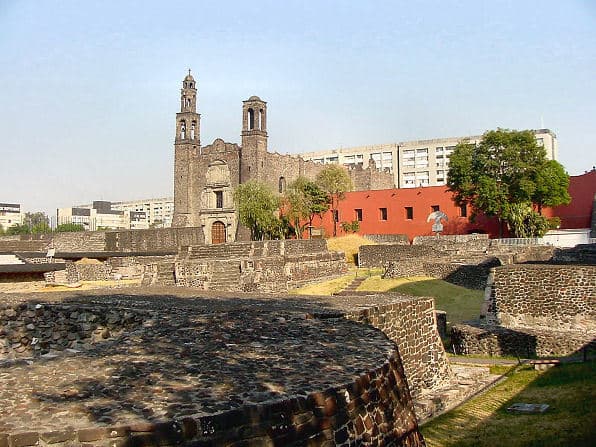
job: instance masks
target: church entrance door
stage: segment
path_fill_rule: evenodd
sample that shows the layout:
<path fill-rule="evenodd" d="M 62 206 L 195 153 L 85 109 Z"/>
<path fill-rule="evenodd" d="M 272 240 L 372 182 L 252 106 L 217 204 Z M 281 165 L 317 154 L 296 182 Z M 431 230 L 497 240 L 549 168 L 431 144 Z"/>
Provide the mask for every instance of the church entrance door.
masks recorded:
<path fill-rule="evenodd" d="M 212 224 L 211 232 L 212 236 L 212 244 L 216 244 L 225 243 L 226 241 L 226 236 L 225 225 L 221 221 L 217 221 Z"/>

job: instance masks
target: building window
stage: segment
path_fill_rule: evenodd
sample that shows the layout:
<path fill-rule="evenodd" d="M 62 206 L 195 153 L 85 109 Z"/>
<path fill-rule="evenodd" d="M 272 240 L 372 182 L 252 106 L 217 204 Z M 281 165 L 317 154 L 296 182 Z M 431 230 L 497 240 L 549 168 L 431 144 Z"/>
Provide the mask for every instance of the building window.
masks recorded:
<path fill-rule="evenodd" d="M 361 221 L 362 221 L 363 214 L 362 213 L 362 209 L 355 209 L 356 220 L 360 222 Z"/>
<path fill-rule="evenodd" d="M 413 207 L 405 207 L 405 211 L 406 219 L 408 220 L 412 220 L 414 215 L 413 212 Z"/>
<path fill-rule="evenodd" d="M 215 192 L 216 200 L 216 208 L 223 208 L 223 191 L 217 191 Z"/>
<path fill-rule="evenodd" d="M 248 112 L 248 126 L 249 130 L 251 130 L 255 129 L 255 114 L 253 109 L 249 107 Z"/>
<path fill-rule="evenodd" d="M 334 222 L 339 222 L 339 210 L 333 210 L 333 218 Z"/>
<path fill-rule="evenodd" d="M 432 205 L 431 208 L 432 212 L 435 212 L 440 211 L 440 206 L 438 205 Z"/>
<path fill-rule="evenodd" d="M 283 176 L 279 178 L 278 186 L 278 190 L 280 194 L 285 192 L 286 188 L 286 181 L 284 177 Z"/>
<path fill-rule="evenodd" d="M 387 208 L 379 208 L 380 212 L 380 220 L 385 221 L 387 220 Z"/>
<path fill-rule="evenodd" d="M 467 217 L 467 205 L 465 204 L 461 205 L 460 206 L 460 217 Z"/>

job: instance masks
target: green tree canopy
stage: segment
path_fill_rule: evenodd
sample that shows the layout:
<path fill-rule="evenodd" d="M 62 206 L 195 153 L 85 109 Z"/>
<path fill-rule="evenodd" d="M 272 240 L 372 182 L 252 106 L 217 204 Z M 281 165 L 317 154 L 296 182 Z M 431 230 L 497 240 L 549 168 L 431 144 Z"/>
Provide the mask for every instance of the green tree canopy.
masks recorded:
<path fill-rule="evenodd" d="M 460 205 L 471 204 L 474 216 L 479 210 L 488 216 L 495 216 L 502 222 L 507 223 L 511 231 L 518 237 L 542 236 L 548 229 L 547 221 L 538 214 L 543 205 L 554 206 L 564 203 L 568 203 L 569 197 L 566 191 L 568 184 L 568 176 L 557 162 L 547 160 L 544 148 L 537 144 L 534 133 L 528 130 L 520 131 L 498 129 L 485 133 L 480 143 L 476 145 L 465 142 L 458 144 L 450 157 L 447 185 L 454 194 L 454 201 Z M 533 209 L 536 205 L 538 212 Z"/>
<path fill-rule="evenodd" d="M 23 223 L 32 229 L 32 228 L 41 224 L 45 224 L 49 227 L 50 222 L 48 216 L 43 212 L 28 212 L 24 214 Z"/>
<path fill-rule="evenodd" d="M 337 236 L 337 211 L 339 202 L 345 197 L 345 193 L 353 189 L 352 182 L 345 168 L 332 164 L 333 165 L 328 165 L 320 171 L 316 178 L 316 183 L 328 196 L 328 203 L 332 211 L 333 229 L 333 237 Z"/>
<path fill-rule="evenodd" d="M 75 232 L 84 231 L 85 229 L 83 225 L 82 224 L 70 223 L 59 224 L 55 229 L 55 232 Z"/>
<path fill-rule="evenodd" d="M 566 172 L 561 164 L 554 160 L 548 160 L 545 164 L 537 173 L 536 182 L 536 188 L 533 196 L 533 200 L 537 207 L 540 214 L 543 206 L 548 206 L 550 207 L 570 203 L 571 198 L 568 192 L 569 184 L 569 176 Z"/>
<path fill-rule="evenodd" d="M 7 228 L 6 233 L 8 235 L 13 235 L 26 234 L 30 233 L 30 229 L 28 225 L 24 224 L 17 224 L 11 226 Z"/>
<path fill-rule="evenodd" d="M 286 211 L 286 215 L 293 227 L 295 235 L 299 240 L 302 236 L 302 234 L 307 225 L 311 226 L 315 215 L 320 215 L 329 209 L 327 194 L 315 183 L 304 177 L 300 176 L 293 182 L 289 186 L 285 197 Z"/>
<path fill-rule="evenodd" d="M 261 240 L 268 238 L 279 236 L 282 231 L 282 224 L 277 215 L 280 203 L 280 199 L 267 184 L 254 180 L 238 185 L 234 192 L 234 199 L 238 212 L 238 216 L 241 223 L 245 226 L 250 229 L 252 240 Z"/>

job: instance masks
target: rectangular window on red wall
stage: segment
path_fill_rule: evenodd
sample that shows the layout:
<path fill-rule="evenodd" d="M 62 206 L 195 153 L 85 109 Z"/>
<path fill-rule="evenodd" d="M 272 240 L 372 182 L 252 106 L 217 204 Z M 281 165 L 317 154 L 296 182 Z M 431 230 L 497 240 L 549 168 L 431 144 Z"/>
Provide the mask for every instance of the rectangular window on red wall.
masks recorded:
<path fill-rule="evenodd" d="M 440 210 L 440 206 L 438 205 L 432 205 L 431 208 L 431 212 L 435 212 Z"/>
<path fill-rule="evenodd" d="M 385 221 L 387 220 L 387 208 L 379 208 L 380 214 L 380 220 Z"/>
<path fill-rule="evenodd" d="M 468 205 L 464 204 L 460 206 L 460 217 L 467 217 L 467 206 Z"/>
<path fill-rule="evenodd" d="M 405 218 L 408 220 L 412 220 L 414 216 L 413 209 L 413 207 L 405 207 Z"/>
<path fill-rule="evenodd" d="M 357 221 L 362 221 L 363 216 L 362 209 L 355 209 L 355 216 Z"/>

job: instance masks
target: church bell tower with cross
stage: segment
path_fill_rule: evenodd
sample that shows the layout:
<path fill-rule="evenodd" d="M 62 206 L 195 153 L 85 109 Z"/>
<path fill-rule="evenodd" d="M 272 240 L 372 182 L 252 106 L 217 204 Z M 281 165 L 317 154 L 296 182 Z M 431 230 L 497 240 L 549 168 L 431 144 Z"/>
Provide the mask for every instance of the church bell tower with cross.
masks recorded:
<path fill-rule="evenodd" d="M 192 185 L 192 161 L 200 152 L 200 116 L 197 112 L 197 92 L 196 83 L 189 68 L 188 75 L 183 79 L 180 100 L 180 112 L 176 113 L 175 148 L 174 185 L 175 211 L 173 219 L 173 226 L 187 226 L 190 222 L 191 213 Z"/>

